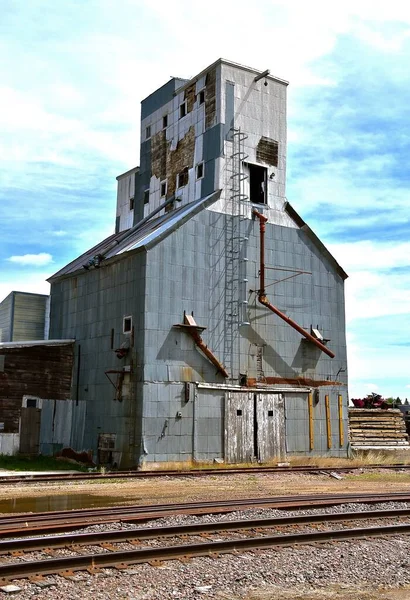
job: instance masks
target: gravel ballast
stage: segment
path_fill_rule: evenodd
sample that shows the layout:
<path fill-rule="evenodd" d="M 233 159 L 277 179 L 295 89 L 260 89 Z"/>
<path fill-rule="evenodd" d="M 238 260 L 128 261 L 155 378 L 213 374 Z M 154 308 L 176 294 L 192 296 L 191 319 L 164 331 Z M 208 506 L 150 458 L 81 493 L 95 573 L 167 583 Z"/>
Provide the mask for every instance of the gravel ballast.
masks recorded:
<path fill-rule="evenodd" d="M 65 599 L 93 599 L 132 600 L 205 599 L 216 598 L 230 600 L 242 599 L 311 598 L 363 599 L 384 598 L 410 598 L 410 588 L 407 595 L 395 595 L 405 591 L 401 586 L 410 586 L 410 536 L 397 536 L 383 539 L 360 540 L 250 552 L 236 555 L 222 555 L 217 558 L 195 558 L 186 563 L 178 561 L 168 561 L 158 568 L 145 564 L 131 566 L 125 570 L 105 569 L 92 575 L 84 572 L 76 573 L 70 580 L 57 576 L 46 577 L 40 585 L 22 579 L 12 582 L 22 589 L 15 596 L 22 599 L 37 597 L 50 600 Z M 214 515 L 176 515 L 142 524 L 116 523 L 89 526 L 78 532 L 127 529 L 230 520 L 306 514 L 352 512 L 410 507 L 407 502 L 368 505 L 355 503 L 300 511 L 283 511 L 275 509 L 254 509 Z M 35 557 L 32 553 L 22 558 L 26 560 Z M 379 585 L 388 589 L 378 590 Z M 332 524 L 335 529 L 341 524 Z"/>

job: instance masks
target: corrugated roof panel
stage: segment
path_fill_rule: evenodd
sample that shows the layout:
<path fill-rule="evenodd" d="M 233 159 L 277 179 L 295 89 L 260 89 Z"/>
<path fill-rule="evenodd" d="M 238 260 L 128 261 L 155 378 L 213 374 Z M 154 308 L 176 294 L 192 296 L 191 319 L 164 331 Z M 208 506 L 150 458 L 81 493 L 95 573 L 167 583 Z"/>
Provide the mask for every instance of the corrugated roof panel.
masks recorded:
<path fill-rule="evenodd" d="M 77 258 L 47 280 L 49 281 L 59 277 L 70 274 L 82 269 L 83 265 L 98 254 L 102 254 L 106 260 L 120 254 L 157 243 L 164 236 L 168 234 L 181 225 L 189 218 L 219 198 L 221 191 L 217 191 L 198 200 L 182 206 L 161 216 L 143 223 L 139 228 L 129 230 L 129 235 L 122 239 L 126 232 L 122 231 L 107 238 Z M 112 247 L 113 242 L 118 240 L 118 244 Z"/>

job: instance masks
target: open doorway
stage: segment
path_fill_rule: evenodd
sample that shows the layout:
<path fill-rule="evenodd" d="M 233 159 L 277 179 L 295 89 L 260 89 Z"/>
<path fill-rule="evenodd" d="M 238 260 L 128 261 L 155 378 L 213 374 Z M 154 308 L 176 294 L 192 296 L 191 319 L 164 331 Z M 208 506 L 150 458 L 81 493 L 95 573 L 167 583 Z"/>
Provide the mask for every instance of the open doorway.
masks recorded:
<path fill-rule="evenodd" d="M 250 202 L 258 204 L 267 204 L 267 187 L 266 183 L 267 175 L 267 170 L 265 167 L 253 164 L 248 163 L 249 175 L 249 190 Z"/>

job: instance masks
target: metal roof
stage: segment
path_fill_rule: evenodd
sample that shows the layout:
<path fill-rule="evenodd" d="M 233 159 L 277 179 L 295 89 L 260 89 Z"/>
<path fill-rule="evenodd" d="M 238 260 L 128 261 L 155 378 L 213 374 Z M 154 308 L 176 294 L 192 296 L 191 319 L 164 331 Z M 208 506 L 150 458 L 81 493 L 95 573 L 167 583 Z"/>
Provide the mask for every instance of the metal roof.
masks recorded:
<path fill-rule="evenodd" d="M 54 346 L 69 345 L 75 343 L 75 339 L 63 339 L 59 340 L 34 340 L 26 341 L 8 342 L 0 343 L 0 350 L 10 348 L 20 348 L 36 346 L 41 346 L 45 345 L 50 346 Z"/>
<path fill-rule="evenodd" d="M 187 220 L 218 199 L 220 195 L 220 190 L 200 199 L 184 205 L 178 209 L 170 211 L 159 217 L 151 219 L 141 224 L 141 227 L 135 226 L 128 230 L 129 234 L 123 231 L 110 236 L 80 256 L 49 278 L 48 281 L 71 274 L 81 269 L 91 259 L 97 255 L 103 255 L 105 260 L 109 259 L 129 251 L 133 251 L 143 247 L 147 248 L 157 243 L 164 237 L 168 235 L 179 227 Z"/>

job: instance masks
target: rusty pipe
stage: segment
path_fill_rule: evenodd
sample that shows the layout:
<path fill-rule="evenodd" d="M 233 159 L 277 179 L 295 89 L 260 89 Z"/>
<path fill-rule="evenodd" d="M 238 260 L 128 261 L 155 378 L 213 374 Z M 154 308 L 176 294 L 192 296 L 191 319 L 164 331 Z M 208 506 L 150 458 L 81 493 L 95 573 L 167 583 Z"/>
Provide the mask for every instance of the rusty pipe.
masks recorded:
<path fill-rule="evenodd" d="M 197 346 L 224 377 L 228 379 L 229 375 L 225 368 L 222 364 L 216 357 L 210 349 L 206 346 L 198 332 L 194 330 L 190 330 L 189 332 Z"/>
<path fill-rule="evenodd" d="M 253 214 L 259 218 L 260 224 L 260 287 L 258 295 L 258 300 L 260 303 L 268 308 L 298 332 L 309 341 L 316 345 L 319 349 L 331 358 L 335 358 L 335 354 L 322 343 L 302 327 L 269 302 L 266 296 L 265 291 L 265 234 L 267 217 L 254 209 Z"/>

